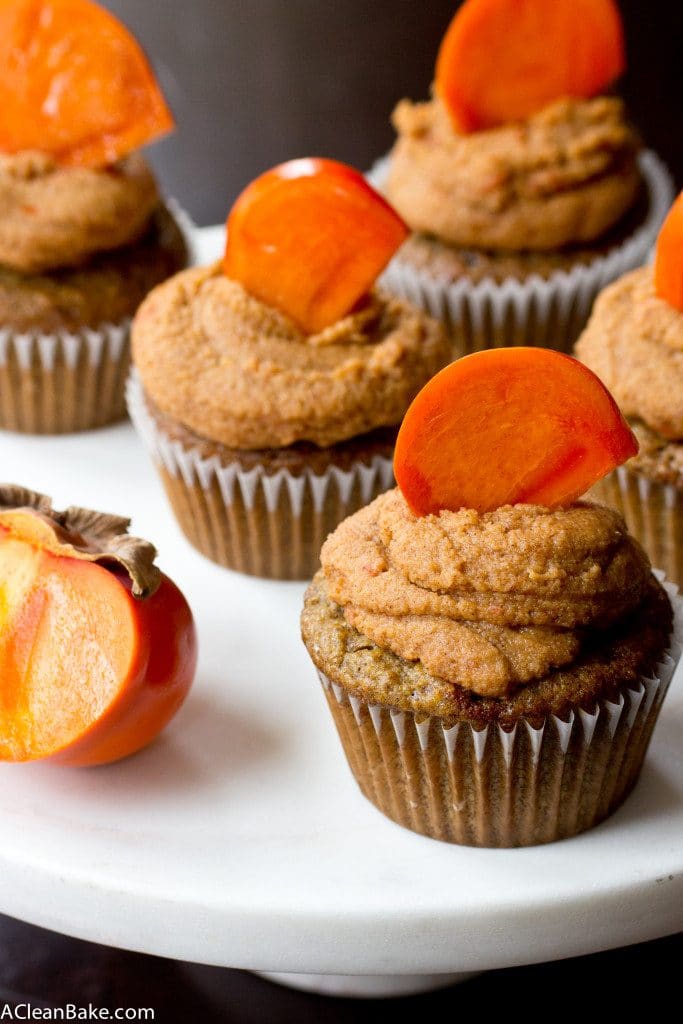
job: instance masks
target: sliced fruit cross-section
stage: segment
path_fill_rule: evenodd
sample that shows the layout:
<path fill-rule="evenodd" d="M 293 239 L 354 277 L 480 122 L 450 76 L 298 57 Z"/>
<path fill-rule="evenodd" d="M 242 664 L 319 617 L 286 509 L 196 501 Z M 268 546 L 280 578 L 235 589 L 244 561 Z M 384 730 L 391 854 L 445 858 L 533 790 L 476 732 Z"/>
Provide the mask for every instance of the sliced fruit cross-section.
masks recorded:
<path fill-rule="evenodd" d="M 594 373 L 574 358 L 551 350 L 524 347 L 486 350 L 464 357 L 442 370 L 422 389 L 408 409 L 397 438 L 394 463 L 396 480 L 409 506 L 418 516 L 466 507 L 485 512 L 507 504 L 528 503 L 553 507 L 569 504 L 584 494 L 596 481 L 637 452 L 637 442 L 610 394 Z"/>
<path fill-rule="evenodd" d="M 350 312 L 371 286 L 409 232 L 405 224 L 384 199 L 352 168 L 332 160 L 305 158 L 277 166 L 252 182 L 237 199 L 227 219 L 228 234 L 224 260 L 225 274 L 241 283 L 250 294 L 285 313 L 306 334 L 315 334 Z"/>
<path fill-rule="evenodd" d="M 50 154 L 62 165 L 106 166 L 173 128 L 173 119 L 143 50 L 128 30 L 110 13 L 90 0 L 0 0 L 0 152 L 11 153 L 33 150 Z"/>

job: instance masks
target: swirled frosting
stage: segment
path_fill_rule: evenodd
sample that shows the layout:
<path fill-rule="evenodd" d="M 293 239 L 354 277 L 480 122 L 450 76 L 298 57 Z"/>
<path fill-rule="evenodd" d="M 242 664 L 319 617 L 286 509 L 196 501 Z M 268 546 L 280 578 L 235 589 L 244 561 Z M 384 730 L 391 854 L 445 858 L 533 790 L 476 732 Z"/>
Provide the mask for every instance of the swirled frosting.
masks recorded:
<path fill-rule="evenodd" d="M 225 276 L 219 264 L 184 271 L 155 289 L 142 304 L 132 328 L 133 356 L 147 394 L 161 410 L 204 437 L 236 449 L 276 448 L 307 440 L 323 448 L 380 427 L 398 424 L 414 396 L 429 378 L 450 360 L 450 344 L 438 323 L 405 302 L 377 293 L 368 296 L 362 307 L 318 334 L 305 336 L 286 316 L 249 295 L 241 285 Z"/>
<path fill-rule="evenodd" d="M 115 249 L 134 241 L 143 233 L 159 200 L 156 183 L 147 163 L 139 154 L 134 154 L 107 168 L 65 168 L 58 166 L 50 156 L 40 153 L 25 152 L 14 155 L 0 155 L 0 264 L 18 271 L 30 273 L 79 265 L 95 253 Z"/>
<path fill-rule="evenodd" d="M 369 640 L 408 661 L 419 661 L 430 674 L 483 696 L 499 697 L 578 659 L 588 636 L 615 623 L 639 605 L 651 580 L 650 564 L 640 546 L 628 534 L 622 517 L 610 508 L 584 503 L 557 510 L 528 505 L 506 506 L 484 515 L 469 509 L 416 518 L 399 491 L 395 488 L 343 522 L 325 542 L 320 560 L 330 599 L 342 608 L 346 621 Z"/>
<path fill-rule="evenodd" d="M 683 314 L 657 295 L 655 291 L 653 268 L 644 266 L 627 274 L 606 288 L 597 299 L 591 318 L 575 348 L 576 355 L 596 373 L 611 391 L 624 414 L 639 419 L 662 438 L 683 442 Z"/>
<path fill-rule="evenodd" d="M 465 135 L 457 134 L 442 102 L 438 98 L 417 105 L 403 99 L 392 116 L 399 137 L 392 151 L 386 190 L 388 197 L 413 230 L 433 235 L 456 246 L 511 250 L 544 250 L 597 240 L 632 206 L 641 184 L 635 158 L 638 145 L 637 136 L 625 120 L 622 102 L 615 98 L 601 97 L 590 100 L 561 100 L 545 108 L 527 120 Z"/>

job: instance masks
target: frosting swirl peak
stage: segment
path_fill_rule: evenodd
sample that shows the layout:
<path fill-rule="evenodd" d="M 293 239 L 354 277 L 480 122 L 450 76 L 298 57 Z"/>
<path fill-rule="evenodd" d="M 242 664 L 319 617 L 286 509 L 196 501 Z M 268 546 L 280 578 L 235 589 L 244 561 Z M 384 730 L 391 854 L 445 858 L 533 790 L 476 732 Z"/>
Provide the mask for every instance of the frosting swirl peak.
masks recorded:
<path fill-rule="evenodd" d="M 399 491 L 394 489 L 343 522 L 324 544 L 320 560 L 331 600 L 341 606 L 348 623 L 375 643 L 410 661 L 419 660 L 431 674 L 485 696 L 502 696 L 576 659 L 590 630 L 604 629 L 639 606 L 650 579 L 650 565 L 643 551 L 628 534 L 622 516 L 609 508 L 583 503 L 557 510 L 527 505 L 507 506 L 484 514 L 468 509 L 420 518 L 412 514 Z"/>
<path fill-rule="evenodd" d="M 593 241 L 605 233 L 632 206 L 641 183 L 636 161 L 638 138 L 625 119 L 623 104 L 616 98 L 600 97 L 590 100 L 559 100 L 526 120 L 463 136 L 455 131 L 445 106 L 438 98 L 420 105 L 401 100 L 392 117 L 399 136 L 393 150 L 385 191 L 395 207 L 414 230 L 433 235 L 456 246 L 510 250 L 546 250 Z"/>
<path fill-rule="evenodd" d="M 149 166 L 140 154 L 134 153 L 112 166 L 101 168 L 61 167 L 48 155 L 37 152 L 24 152 L 12 155 L 0 155 L 0 264 L 23 273 L 34 273 L 78 265 L 97 253 L 116 249 L 135 241 L 143 234 L 159 201 L 157 186 Z"/>
<path fill-rule="evenodd" d="M 598 375 L 613 394 L 623 413 L 640 420 L 661 437 L 675 441 L 683 441 L 683 314 L 656 294 L 652 267 L 642 267 L 628 273 L 604 289 L 596 301 L 591 318 L 575 347 L 576 355 Z"/>
<path fill-rule="evenodd" d="M 184 271 L 154 290 L 140 307 L 132 331 L 133 356 L 146 391 L 160 409 L 199 434 L 234 449 L 280 448 L 303 440 L 325 447 L 380 427 L 397 425 L 417 392 L 450 359 L 451 345 L 439 324 L 405 302 L 377 292 L 367 297 L 364 305 L 318 334 L 305 335 L 284 314 L 256 299 L 223 273 L 220 264 Z"/>

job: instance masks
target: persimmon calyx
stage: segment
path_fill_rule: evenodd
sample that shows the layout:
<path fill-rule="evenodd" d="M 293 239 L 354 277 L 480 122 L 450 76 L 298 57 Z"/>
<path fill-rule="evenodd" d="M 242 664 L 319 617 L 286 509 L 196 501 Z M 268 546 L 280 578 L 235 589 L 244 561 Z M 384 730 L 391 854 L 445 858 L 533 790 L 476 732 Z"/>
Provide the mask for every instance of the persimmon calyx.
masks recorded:
<path fill-rule="evenodd" d="M 161 583 L 162 575 L 155 563 L 156 549 L 149 541 L 128 534 L 130 520 L 124 517 L 73 506 L 61 511 L 54 509 L 48 496 L 14 484 L 0 484 L 0 528 L 12 535 L 54 555 L 108 565 L 113 564 L 123 569 L 131 579 L 131 591 L 134 597 L 144 599 L 155 593 Z"/>

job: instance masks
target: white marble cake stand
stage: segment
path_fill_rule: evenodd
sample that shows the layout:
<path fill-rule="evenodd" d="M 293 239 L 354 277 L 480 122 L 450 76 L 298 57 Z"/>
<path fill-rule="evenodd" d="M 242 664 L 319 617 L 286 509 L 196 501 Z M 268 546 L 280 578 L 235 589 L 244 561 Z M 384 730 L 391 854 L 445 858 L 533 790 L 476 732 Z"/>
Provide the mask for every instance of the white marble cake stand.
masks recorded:
<path fill-rule="evenodd" d="M 161 738 L 143 753 L 111 767 L 79 771 L 37 764 L 0 766 L 0 911 L 30 922 L 93 941 L 195 962 L 279 973 L 336 975 L 336 979 L 291 978 L 292 982 L 327 990 L 378 993 L 416 991 L 450 979 L 442 976 L 571 956 L 654 938 L 683 929 L 683 674 L 674 679 L 639 786 L 623 808 L 601 826 L 577 838 L 539 848 L 504 851 L 461 848 L 424 839 L 389 822 L 361 797 L 347 768 L 317 680 L 297 632 L 303 585 L 254 580 L 218 568 L 193 551 L 176 527 L 157 479 L 130 425 L 53 439 L 0 434 L 0 477 L 52 494 L 58 506 L 75 503 L 132 515 L 135 531 L 157 543 L 162 567 L 180 583 L 195 610 L 201 648 L 198 677 L 187 704 Z"/>

